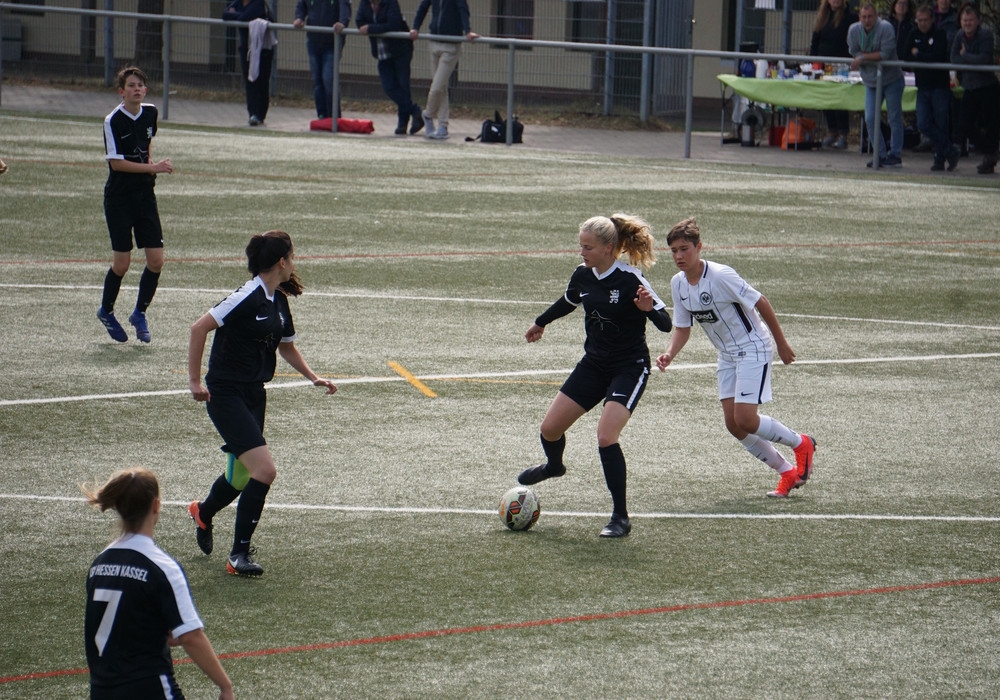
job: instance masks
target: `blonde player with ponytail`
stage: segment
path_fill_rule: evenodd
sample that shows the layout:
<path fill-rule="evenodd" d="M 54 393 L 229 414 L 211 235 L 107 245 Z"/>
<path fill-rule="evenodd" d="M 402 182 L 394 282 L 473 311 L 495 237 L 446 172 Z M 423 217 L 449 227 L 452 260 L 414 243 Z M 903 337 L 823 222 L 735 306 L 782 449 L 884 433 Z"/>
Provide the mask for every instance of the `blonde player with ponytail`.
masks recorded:
<path fill-rule="evenodd" d="M 540 439 L 547 462 L 522 471 L 517 480 L 525 486 L 566 474 L 563 458 L 566 432 L 579 418 L 603 401 L 602 413 L 598 425 L 598 452 L 613 505 L 611 520 L 600 532 L 600 537 L 626 537 L 632 529 L 626 502 L 626 462 L 619 443 L 620 436 L 645 389 L 651 367 L 645 332 L 647 318 L 662 332 L 670 331 L 671 321 L 664 304 L 651 288 L 639 268 L 647 269 L 655 263 L 654 240 L 648 224 L 639 217 L 623 214 L 595 216 L 580 224 L 578 238 L 582 263 L 574 272 L 562 297 L 534 321 L 524 336 L 529 343 L 540 341 L 547 324 L 583 306 L 586 337 L 584 355 L 553 400 L 541 424 Z"/>

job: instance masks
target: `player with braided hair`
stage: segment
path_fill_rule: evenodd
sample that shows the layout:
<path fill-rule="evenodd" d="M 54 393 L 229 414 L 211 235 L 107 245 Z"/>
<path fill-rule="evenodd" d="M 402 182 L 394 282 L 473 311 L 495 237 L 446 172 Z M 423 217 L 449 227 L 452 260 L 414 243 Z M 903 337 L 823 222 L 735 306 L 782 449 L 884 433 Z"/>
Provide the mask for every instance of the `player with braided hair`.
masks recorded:
<path fill-rule="evenodd" d="M 563 296 L 535 320 L 524 336 L 529 344 L 540 340 L 548 324 L 582 306 L 585 313 L 585 354 L 556 395 L 541 424 L 540 439 L 547 462 L 524 470 L 517 478 L 522 485 L 531 485 L 566 473 L 563 458 L 566 432 L 579 418 L 603 401 L 603 409 L 598 425 L 598 449 L 607 485 L 612 496 L 613 510 L 610 522 L 600 532 L 600 537 L 622 537 L 629 534 L 631 527 L 626 501 L 626 462 L 619 443 L 620 436 L 645 389 L 651 366 L 651 360 L 645 338 L 645 327 L 647 318 L 662 332 L 670 332 L 671 320 L 664 303 L 654 292 L 638 267 L 647 269 L 655 263 L 655 240 L 647 223 L 639 217 L 623 214 L 595 216 L 582 223 L 579 229 L 579 246 L 583 262 L 573 273 Z"/>
<path fill-rule="evenodd" d="M 285 231 L 269 231 L 252 237 L 246 249 L 249 271 L 253 278 L 205 314 L 191 327 L 188 360 L 190 390 L 195 401 L 205 401 L 209 416 L 225 442 L 222 448 L 230 458 L 226 472 L 215 480 L 205 500 L 189 504 L 189 513 L 195 521 L 197 546 L 207 555 L 213 550 L 213 516 L 238 497 L 233 547 L 227 562 L 227 571 L 233 575 L 260 576 L 264 569 L 254 561 L 250 541 L 260 518 L 269 489 L 278 472 L 263 435 L 266 400 L 265 383 L 273 378 L 276 366 L 276 353 L 316 386 L 325 387 L 330 395 L 338 390 L 332 381 L 315 375 L 294 344 L 296 335 L 287 297 L 300 295 L 303 288 L 294 268 L 292 241 Z M 201 380 L 201 365 L 208 334 L 216 330 L 204 386 Z"/>
<path fill-rule="evenodd" d="M 727 429 L 749 453 L 779 473 L 780 481 L 769 497 L 783 498 L 807 481 L 812 472 L 816 441 L 808 435 L 796 433 L 772 417 L 758 414 L 758 405 L 771 400 L 771 368 L 775 348 L 784 365 L 793 362 L 796 355 L 786 339 L 775 312 L 768 300 L 738 275 L 731 267 L 701 259 L 700 228 L 693 217 L 675 224 L 666 238 L 678 271 L 671 280 L 675 327 L 668 349 L 656 359 L 659 370 L 664 372 L 689 339 L 693 323 L 697 321 L 718 351 L 718 390 Z M 782 444 L 792 448 L 797 459 L 794 466 L 771 443 Z"/>

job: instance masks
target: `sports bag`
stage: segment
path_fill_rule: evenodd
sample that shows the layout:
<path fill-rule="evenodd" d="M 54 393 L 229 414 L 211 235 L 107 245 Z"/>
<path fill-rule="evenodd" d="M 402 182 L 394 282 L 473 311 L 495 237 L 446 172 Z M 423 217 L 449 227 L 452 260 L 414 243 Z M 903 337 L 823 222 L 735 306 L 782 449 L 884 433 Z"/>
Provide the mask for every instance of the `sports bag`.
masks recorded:
<path fill-rule="evenodd" d="M 507 131 L 507 121 L 502 119 L 498 111 L 494 111 L 494 119 L 487 119 L 483 121 L 480 134 L 476 137 L 466 137 L 466 141 L 474 141 L 478 140 L 484 143 L 506 143 Z M 518 119 L 515 114 L 512 119 L 512 143 L 523 143 L 523 125 Z"/>

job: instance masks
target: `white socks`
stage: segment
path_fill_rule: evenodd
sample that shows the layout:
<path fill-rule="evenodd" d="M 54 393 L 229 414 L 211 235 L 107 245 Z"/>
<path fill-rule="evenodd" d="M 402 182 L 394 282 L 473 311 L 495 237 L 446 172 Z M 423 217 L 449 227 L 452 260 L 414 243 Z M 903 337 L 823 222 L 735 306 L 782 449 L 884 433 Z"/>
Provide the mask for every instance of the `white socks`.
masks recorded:
<path fill-rule="evenodd" d="M 752 455 L 769 466 L 780 474 L 782 474 L 794 468 L 775 448 L 769 441 L 764 439 L 756 434 L 750 434 L 740 441 L 746 450 Z M 798 436 L 792 433 L 796 438 L 798 441 Z M 781 426 L 785 430 L 789 432 L 788 429 Z"/>
<path fill-rule="evenodd" d="M 800 444 L 801 440 L 801 436 L 788 428 L 776 419 L 766 415 L 760 415 L 758 430 L 753 434 L 770 442 L 776 442 L 794 448 Z"/>

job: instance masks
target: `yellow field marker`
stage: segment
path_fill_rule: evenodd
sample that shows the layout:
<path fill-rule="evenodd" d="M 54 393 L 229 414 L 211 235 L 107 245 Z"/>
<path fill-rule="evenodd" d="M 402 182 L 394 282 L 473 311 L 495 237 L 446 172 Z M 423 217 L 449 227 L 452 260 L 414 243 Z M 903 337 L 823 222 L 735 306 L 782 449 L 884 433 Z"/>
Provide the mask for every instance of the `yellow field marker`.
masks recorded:
<path fill-rule="evenodd" d="M 426 396 L 433 398 L 438 395 L 401 365 L 393 361 L 388 361 L 386 364 Z"/>

